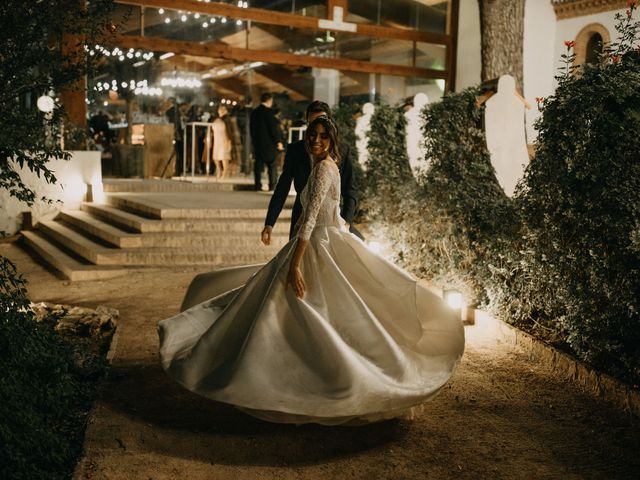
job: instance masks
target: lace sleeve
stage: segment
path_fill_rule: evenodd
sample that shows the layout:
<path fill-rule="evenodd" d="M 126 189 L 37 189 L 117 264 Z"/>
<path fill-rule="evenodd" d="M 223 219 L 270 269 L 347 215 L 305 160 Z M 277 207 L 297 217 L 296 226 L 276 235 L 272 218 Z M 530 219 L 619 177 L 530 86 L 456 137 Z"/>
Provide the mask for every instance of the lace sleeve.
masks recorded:
<path fill-rule="evenodd" d="M 317 217 L 323 202 L 332 184 L 333 169 L 338 169 L 330 160 L 322 160 L 313 173 L 313 178 L 309 179 L 311 190 L 309 193 L 309 200 L 305 210 L 300 229 L 298 233 L 298 238 L 305 240 L 309 240 L 316 223 Z"/>

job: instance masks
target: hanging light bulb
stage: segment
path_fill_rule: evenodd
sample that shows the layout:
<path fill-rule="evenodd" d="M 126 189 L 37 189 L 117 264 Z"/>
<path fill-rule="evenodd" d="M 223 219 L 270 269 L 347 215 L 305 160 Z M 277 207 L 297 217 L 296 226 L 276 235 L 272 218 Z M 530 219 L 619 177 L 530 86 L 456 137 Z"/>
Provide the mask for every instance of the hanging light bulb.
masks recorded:
<path fill-rule="evenodd" d="M 165 13 L 165 10 L 162 8 L 159 9 L 159 14 L 162 15 Z"/>

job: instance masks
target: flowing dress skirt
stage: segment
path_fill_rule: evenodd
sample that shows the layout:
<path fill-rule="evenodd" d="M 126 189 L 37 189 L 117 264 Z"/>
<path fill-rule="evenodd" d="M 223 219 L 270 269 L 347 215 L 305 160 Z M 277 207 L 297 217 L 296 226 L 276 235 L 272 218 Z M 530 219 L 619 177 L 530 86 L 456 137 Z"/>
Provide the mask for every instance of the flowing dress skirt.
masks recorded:
<path fill-rule="evenodd" d="M 297 241 L 293 239 L 269 262 L 253 274 L 244 285 L 227 291 L 159 323 L 161 364 L 169 375 L 189 390 L 214 400 L 231 404 L 252 415 L 270 421 L 288 423 L 353 424 L 376 421 L 400 416 L 433 397 L 448 382 L 464 350 L 464 333 L 461 322 L 441 300 L 404 271 L 370 250 L 355 236 L 332 226 L 315 228 L 300 265 L 308 289 L 303 298 L 297 298 L 285 281 Z M 224 274 L 216 278 L 218 291 L 225 291 Z M 232 281 L 230 287 L 238 284 L 237 273 Z"/>

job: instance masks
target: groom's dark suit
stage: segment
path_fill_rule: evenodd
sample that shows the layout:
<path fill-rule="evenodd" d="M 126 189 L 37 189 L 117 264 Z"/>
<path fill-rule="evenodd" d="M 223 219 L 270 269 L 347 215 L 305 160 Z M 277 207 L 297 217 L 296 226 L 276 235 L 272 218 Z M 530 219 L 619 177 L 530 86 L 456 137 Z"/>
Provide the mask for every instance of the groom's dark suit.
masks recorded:
<path fill-rule="evenodd" d="M 288 195 L 292 180 L 297 195 L 293 206 L 290 231 L 290 239 L 294 234 L 294 228 L 302 212 L 302 208 L 299 197 L 307 182 L 311 171 L 311 160 L 305 148 L 303 139 L 290 144 L 287 149 L 282 172 L 280 176 L 269 204 L 265 225 L 273 227 L 283 207 Z M 350 225 L 353 220 L 357 201 L 353 178 L 353 168 L 349 148 L 343 143 L 340 147 L 341 161 L 339 166 L 341 179 L 341 217 Z"/>

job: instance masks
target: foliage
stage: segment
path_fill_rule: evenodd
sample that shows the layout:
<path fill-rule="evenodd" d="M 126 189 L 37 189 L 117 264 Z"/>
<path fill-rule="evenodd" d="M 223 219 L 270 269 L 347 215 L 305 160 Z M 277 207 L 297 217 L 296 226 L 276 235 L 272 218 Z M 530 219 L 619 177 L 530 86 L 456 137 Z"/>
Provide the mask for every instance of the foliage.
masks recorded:
<path fill-rule="evenodd" d="M 428 235 L 420 242 L 425 274 L 441 283 L 464 291 L 472 304 L 486 302 L 486 289 L 489 282 L 491 269 L 502 264 L 504 251 L 508 251 L 520 225 L 516 209 L 497 181 L 491 162 L 482 125 L 485 107 L 479 107 L 475 104 L 479 89 L 471 88 L 459 93 L 445 95 L 441 102 L 427 105 L 423 111 L 425 147 L 425 158 L 429 159 L 429 169 L 422 173 L 420 180 L 427 202 L 422 214 Z M 415 238 L 414 243 L 419 242 L 421 238 Z"/>
<path fill-rule="evenodd" d="M 360 110 L 360 106 L 356 103 L 343 103 L 333 107 L 332 112 L 333 119 L 335 120 L 340 137 L 340 141 L 348 146 L 353 166 L 354 182 L 355 191 L 359 194 L 358 200 L 360 204 L 365 202 L 364 195 L 365 195 L 364 172 L 358 160 L 358 153 L 356 145 L 356 138 L 355 131 L 356 123 L 355 116 Z"/>
<path fill-rule="evenodd" d="M 106 17 L 112 6 L 112 0 L 98 0 L 89 2 L 86 9 L 81 8 L 82 2 L 70 0 L 53 0 L 42 2 L 9 0 L 0 3 L 0 24 L 4 26 L 0 31 L 0 83 L 3 87 L 0 96 L 0 186 L 8 190 L 12 196 L 31 205 L 35 199 L 35 193 L 22 182 L 14 164 L 9 160 L 14 159 L 20 167 L 26 166 L 50 183 L 55 182 L 55 177 L 45 164 L 53 158 L 69 158 L 60 148 L 60 125 L 64 117 L 63 107 L 57 101 L 51 114 L 44 114 L 35 107 L 36 99 L 43 94 L 57 95 L 65 88 L 74 88 L 74 83 L 89 69 L 82 47 L 77 53 L 74 48 L 81 38 L 91 44 L 115 28 Z"/>
<path fill-rule="evenodd" d="M 68 478 L 81 451 L 86 414 L 89 409 L 96 377 L 104 371 L 104 363 L 86 368 L 75 363 L 73 350 L 52 330 L 58 318 L 52 317 L 43 322 L 35 322 L 27 297 L 24 279 L 18 275 L 13 264 L 4 257 L 0 257 L 0 381 L 0 444 L 4 446 L 0 451 L 0 478 Z"/>
<path fill-rule="evenodd" d="M 436 284 L 461 290 L 473 304 L 486 299 L 486 287 L 491 267 L 502 263 L 502 253 L 512 241 L 514 234 L 520 227 L 516 210 L 497 182 L 490 160 L 482 127 L 482 110 L 475 106 L 477 89 L 469 89 L 459 94 L 448 94 L 439 102 L 427 105 L 423 111 L 425 145 L 429 168 L 422 171 L 416 183 L 410 170 L 404 143 L 404 116 L 398 111 L 389 107 L 378 108 L 373 118 L 369 144 L 370 164 L 366 171 L 373 216 L 377 221 L 376 230 L 383 230 L 394 244 L 397 259 L 413 272 L 432 281 Z"/>
<path fill-rule="evenodd" d="M 52 317 L 43 322 L 36 322 L 29 306 L 24 280 L 9 260 L 0 255 L 0 446 L 0 478 L 68 478 L 81 448 L 84 425 L 83 413 L 88 410 L 95 378 L 74 362 L 74 349 L 52 330 L 58 318 Z M 69 157 L 60 147 L 61 126 L 65 117 L 63 109 L 56 98 L 53 110 L 46 114 L 36 108 L 36 98 L 46 94 L 54 97 L 66 89 L 78 88 L 74 84 L 89 68 L 81 41 L 93 44 L 98 36 L 114 29 L 105 16 L 112 8 L 112 0 L 95 0 L 82 7 L 83 2 L 64 0 L 29 2 L 9 0 L 0 3 L 0 83 L 3 87 L 0 96 L 0 187 L 7 190 L 10 195 L 30 205 L 36 200 L 34 191 L 22 182 L 16 166 L 26 168 L 53 184 L 57 179 L 47 166 L 49 159 Z"/>
<path fill-rule="evenodd" d="M 526 226 L 526 253 L 523 259 L 524 274 L 536 280 L 521 290 L 530 305 L 520 311 L 516 321 L 533 318 L 556 329 L 575 353 L 582 359 L 620 375 L 640 379 L 640 250 L 637 245 L 640 228 L 640 139 L 637 134 L 640 129 L 640 55 L 634 47 L 637 41 L 640 23 L 633 20 L 634 4 L 625 16 L 617 15 L 620 40 L 607 47 L 598 64 L 573 70 L 572 42 L 566 42 L 565 67 L 558 77 L 558 87 L 554 95 L 544 101 L 542 117 L 536 126 L 539 132 L 535 158 L 527 168 L 518 196 Z"/>
<path fill-rule="evenodd" d="M 640 23 L 633 19 L 637 4 L 631 1 L 628 13 L 617 17 L 619 40 L 606 47 L 597 65 L 574 68 L 573 42 L 566 41 L 567 51 L 555 94 L 543 101 L 535 157 L 527 168 L 513 200 L 506 197 L 495 178 L 482 127 L 483 110 L 474 105 L 479 88 L 445 96 L 440 102 L 427 105 L 423 111 L 426 157 L 430 166 L 420 174 L 417 184 L 408 178 L 406 156 L 402 150 L 404 127 L 392 107 L 380 107 L 372 123 L 367 184 L 374 230 L 386 233 L 402 265 L 437 284 L 456 287 L 472 299 L 486 305 L 504 319 L 570 350 L 587 363 L 637 384 L 640 379 L 640 165 L 638 161 L 640 120 Z"/>
<path fill-rule="evenodd" d="M 365 189 L 369 214 L 374 218 L 381 219 L 392 224 L 402 222 L 403 212 L 398 207 L 403 200 L 412 197 L 411 193 L 415 187 L 415 181 L 410 166 L 405 144 L 406 119 L 400 110 L 396 107 L 380 103 L 377 107 L 371 119 L 369 135 L 368 150 L 369 154 L 366 167 L 366 185 Z"/>

